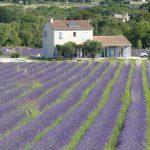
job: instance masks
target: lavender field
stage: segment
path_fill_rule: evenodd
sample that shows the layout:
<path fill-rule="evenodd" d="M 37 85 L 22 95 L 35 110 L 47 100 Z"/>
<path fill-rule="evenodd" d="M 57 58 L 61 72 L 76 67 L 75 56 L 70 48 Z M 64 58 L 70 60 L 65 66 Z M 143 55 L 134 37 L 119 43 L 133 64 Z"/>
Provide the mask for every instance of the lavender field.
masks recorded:
<path fill-rule="evenodd" d="M 150 62 L 146 61 L 113 61 L 75 62 L 48 62 L 26 63 L 0 63 L 0 150 L 149 150 L 150 148 Z"/>

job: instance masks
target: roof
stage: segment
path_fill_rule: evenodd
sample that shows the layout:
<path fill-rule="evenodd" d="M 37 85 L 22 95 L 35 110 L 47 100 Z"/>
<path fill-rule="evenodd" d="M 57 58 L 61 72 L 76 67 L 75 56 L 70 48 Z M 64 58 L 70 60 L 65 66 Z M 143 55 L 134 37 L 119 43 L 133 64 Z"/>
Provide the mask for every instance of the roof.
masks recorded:
<path fill-rule="evenodd" d="M 113 36 L 93 36 L 93 40 L 97 41 L 102 43 L 102 46 L 105 46 L 103 47 L 108 46 L 128 46 L 132 44 L 122 35 L 115 35 Z"/>
<path fill-rule="evenodd" d="M 86 29 L 88 30 L 91 29 L 89 30 L 93 29 L 93 28 L 90 23 L 87 22 L 89 21 L 83 20 L 55 20 L 51 23 L 55 30 L 56 29 L 66 29 L 64 30 L 68 29 L 66 30 L 70 29 L 68 30 L 73 29 L 82 29 L 86 30 Z M 77 24 L 77 26 L 69 26 L 69 24 Z"/>

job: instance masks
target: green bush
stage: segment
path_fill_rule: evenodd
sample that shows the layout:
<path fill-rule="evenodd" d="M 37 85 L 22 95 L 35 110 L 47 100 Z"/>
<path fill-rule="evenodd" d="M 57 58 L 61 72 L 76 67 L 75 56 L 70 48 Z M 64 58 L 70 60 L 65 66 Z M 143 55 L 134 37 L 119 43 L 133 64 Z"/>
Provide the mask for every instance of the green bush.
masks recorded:
<path fill-rule="evenodd" d="M 20 55 L 17 51 L 16 53 L 13 53 L 11 54 L 11 58 L 19 58 L 20 56 Z"/>
<path fill-rule="evenodd" d="M 0 57 L 3 53 L 0 49 Z"/>

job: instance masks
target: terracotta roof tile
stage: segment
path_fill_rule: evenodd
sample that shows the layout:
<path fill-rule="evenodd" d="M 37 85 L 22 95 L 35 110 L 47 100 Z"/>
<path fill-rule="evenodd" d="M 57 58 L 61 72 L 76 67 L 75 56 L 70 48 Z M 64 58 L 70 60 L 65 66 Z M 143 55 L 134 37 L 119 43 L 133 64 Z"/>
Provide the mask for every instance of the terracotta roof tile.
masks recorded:
<path fill-rule="evenodd" d="M 102 43 L 103 46 L 127 46 L 132 44 L 122 35 L 115 35 L 113 36 L 93 36 L 93 40 L 95 40 Z"/>
<path fill-rule="evenodd" d="M 54 20 L 52 24 L 52 25 L 54 28 L 55 29 L 93 29 L 93 28 L 90 23 L 89 23 L 85 20 Z M 79 25 L 75 27 L 71 27 L 66 24 L 70 22 L 76 23 Z"/>

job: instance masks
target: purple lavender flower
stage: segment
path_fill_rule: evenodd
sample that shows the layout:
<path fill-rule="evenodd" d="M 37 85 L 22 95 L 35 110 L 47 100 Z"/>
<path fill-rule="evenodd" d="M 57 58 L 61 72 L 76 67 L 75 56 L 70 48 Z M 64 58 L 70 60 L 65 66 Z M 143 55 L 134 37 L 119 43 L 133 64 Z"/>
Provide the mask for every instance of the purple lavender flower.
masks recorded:
<path fill-rule="evenodd" d="M 143 92 L 142 78 L 141 71 L 141 64 L 140 66 L 136 65 L 135 71 L 133 76 L 132 87 L 131 86 L 132 101 L 131 105 L 129 107 L 128 111 L 124 125 L 124 127 L 120 135 L 120 136 L 117 148 L 119 150 L 125 150 L 123 149 L 130 150 L 144 150 L 145 144 L 146 119 L 146 107 L 145 100 Z"/>
<path fill-rule="evenodd" d="M 98 82 L 96 86 L 91 91 L 89 96 L 85 102 L 81 104 L 78 108 L 66 116 L 62 123 L 55 128 L 53 129 L 45 135 L 39 143 L 33 147 L 33 150 L 38 150 L 42 149 L 46 150 L 50 149 L 57 150 L 61 149 L 62 147 L 68 143 L 69 143 L 70 139 L 73 134 L 87 118 L 90 112 L 92 112 L 96 106 L 101 97 L 104 90 L 108 82 L 112 79 L 116 69 L 117 69 L 118 65 L 118 64 L 113 65 L 111 68 L 107 73 L 102 80 Z"/>
<path fill-rule="evenodd" d="M 13 132 L 10 136 L 6 137 L 7 141 L 4 142 L 7 143 L 8 141 L 8 144 L 1 145 L 2 142 L 3 144 L 3 140 L 1 140 L 0 144 L 0 148 L 1 150 L 1 146 L 6 148 L 7 146 L 7 149 L 11 149 L 12 150 L 12 148 L 15 149 L 19 149 L 25 144 L 29 141 L 31 141 L 38 132 L 42 130 L 46 127 L 59 116 L 66 111 L 66 107 L 62 107 L 60 104 L 59 106 L 55 106 L 47 112 L 43 114 L 36 119 L 31 122 L 30 124 L 25 126 L 20 129 Z M 85 75 L 88 75 L 95 65 L 95 64 L 90 65 L 92 66 L 87 67 L 87 69 L 81 72 L 78 76 L 74 77 L 74 78 L 79 80 L 84 79 Z M 70 104 L 72 105 L 72 103 L 66 105 L 69 107 L 71 107 Z M 21 141 L 19 140 L 19 141 L 16 139 L 22 139 Z M 72 80 L 71 80 L 67 82 L 72 82 Z M 58 107 L 61 109 L 56 109 Z M 21 138 L 24 138 L 24 141 L 23 139 Z M 79 68 L 81 69 L 80 66 Z M 71 99 L 70 101 L 72 102 Z M 74 98 L 73 96 L 72 98 Z M 84 88 L 83 89 L 84 91 Z"/>
<path fill-rule="evenodd" d="M 122 96 L 124 92 L 126 83 L 128 78 L 130 67 L 130 65 L 129 64 L 124 66 L 119 77 L 119 78 L 113 86 L 112 93 L 111 91 L 110 97 L 106 105 L 103 109 L 101 113 L 89 129 L 83 138 L 80 142 L 76 149 L 77 150 L 90 150 L 94 149 L 95 150 L 99 150 L 103 149 L 105 145 L 108 141 L 108 137 L 110 136 L 112 131 L 115 124 L 115 120 L 116 120 L 121 106 L 121 102 Z"/>

